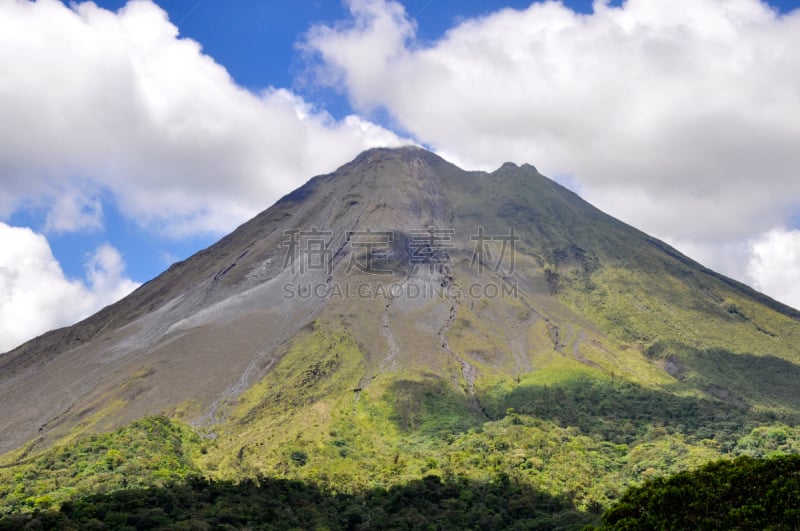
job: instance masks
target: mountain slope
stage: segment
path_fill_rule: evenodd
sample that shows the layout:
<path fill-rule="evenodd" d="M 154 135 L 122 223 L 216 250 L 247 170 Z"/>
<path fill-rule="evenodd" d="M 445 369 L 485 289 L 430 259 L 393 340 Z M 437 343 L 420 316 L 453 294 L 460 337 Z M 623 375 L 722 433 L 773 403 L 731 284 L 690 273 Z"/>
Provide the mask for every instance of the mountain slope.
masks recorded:
<path fill-rule="evenodd" d="M 170 269 L 123 300 L 72 327 L 51 332 L 0 357 L 0 451 L 23 450 L 6 456 L 7 464 L 86 434 L 118 428 L 146 415 L 164 414 L 192 425 L 207 442 L 193 464 L 206 473 L 227 479 L 257 474 L 305 477 L 351 485 L 407 481 L 428 470 L 488 474 L 511 469 L 550 492 L 574 496 L 582 506 L 615 497 L 609 485 L 626 483 L 642 471 L 670 472 L 728 453 L 742 453 L 753 429 L 778 430 L 778 422 L 794 424 L 799 415 L 800 313 L 697 264 L 669 246 L 605 214 L 528 166 L 504 165 L 493 173 L 467 172 L 424 150 L 409 148 L 369 150 L 335 172 L 316 177 L 214 245 Z"/>

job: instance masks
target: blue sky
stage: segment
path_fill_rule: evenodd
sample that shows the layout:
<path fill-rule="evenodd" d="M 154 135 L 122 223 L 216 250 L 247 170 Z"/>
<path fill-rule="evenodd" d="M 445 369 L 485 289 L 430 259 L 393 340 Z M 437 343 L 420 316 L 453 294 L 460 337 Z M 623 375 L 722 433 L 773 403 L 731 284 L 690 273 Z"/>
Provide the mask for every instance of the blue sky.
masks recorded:
<path fill-rule="evenodd" d="M 166 11 L 182 36 L 195 40 L 202 45 L 203 51 L 225 67 L 239 85 L 255 93 L 269 86 L 290 88 L 318 107 L 323 108 L 335 118 L 340 119 L 353 112 L 347 98 L 338 91 L 307 82 L 304 78 L 305 60 L 296 47 L 306 31 L 315 23 L 329 23 L 346 19 L 348 12 L 344 4 L 336 1 L 267 2 L 255 0 L 236 0 L 223 2 L 218 0 L 165 0 L 154 2 Z M 53 252 L 67 275 L 76 278 L 83 277 L 86 257 L 103 242 L 112 241 L 125 257 L 128 275 L 137 282 L 144 282 L 160 273 L 173 261 L 185 258 L 216 241 L 220 234 L 200 234 L 178 239 L 162 237 L 142 230 L 119 214 L 112 199 L 104 202 L 105 230 L 88 233 L 62 233 L 51 235 L 49 239 Z M 434 41 L 460 20 L 489 13 L 492 7 L 509 7 L 523 9 L 531 2 L 515 1 L 493 4 L 482 1 L 417 0 L 404 2 L 407 11 L 417 22 L 420 38 L 424 41 Z M 17 211 L 9 220 L 12 225 L 30 226 L 40 230 L 44 227 L 46 213 L 39 209 Z M 115 12 L 126 5 L 126 0 L 101 1 L 94 2 L 101 7 Z M 591 12 L 591 1 L 568 2 L 575 11 Z M 381 121 L 380 113 L 372 113 L 371 118 Z"/>
<path fill-rule="evenodd" d="M 269 86 L 290 88 L 311 103 L 339 119 L 354 112 L 345 96 L 338 91 L 309 82 L 305 77 L 306 61 L 297 46 L 312 24 L 342 21 L 348 17 L 348 10 L 343 3 L 335 1 L 266 2 L 253 0 L 237 0 L 222 2 L 218 0 L 162 0 L 155 3 L 168 13 L 169 18 L 178 28 L 181 36 L 193 39 L 202 45 L 204 53 L 212 57 L 226 69 L 239 85 L 255 93 Z M 104 230 L 87 233 L 55 233 L 48 238 L 54 254 L 69 277 L 80 278 L 84 276 L 86 258 L 100 245 L 110 240 L 125 258 L 128 275 L 137 282 L 144 282 L 157 275 L 173 261 L 187 257 L 217 240 L 218 233 L 191 235 L 179 239 L 167 238 L 142 230 L 119 213 L 111 197 L 103 202 Z M 471 1 L 414 0 L 403 2 L 407 12 L 416 22 L 421 43 L 435 41 L 461 20 L 487 14 L 501 7 L 523 9 L 531 5 L 529 1 L 513 1 L 498 3 Z M 24 209 L 14 213 L 8 220 L 11 225 L 28 226 L 40 231 L 45 227 L 46 212 L 42 209 Z M 103 9 L 116 11 L 126 6 L 127 0 L 95 1 Z M 591 2 L 584 0 L 566 3 L 570 8 L 583 13 L 591 13 Z M 388 126 L 393 125 L 379 112 L 372 112 L 370 118 Z"/>
<path fill-rule="evenodd" d="M 0 324 L 0 351 L 50 327 L 72 323 L 209 244 L 315 174 L 330 171 L 368 146 L 418 141 L 466 168 L 494 169 L 506 160 L 531 163 L 613 215 L 671 243 L 702 262 L 797 307 L 800 303 L 800 154 L 800 128 L 786 117 L 800 116 L 800 59 L 800 13 L 797 2 L 742 0 L 630 0 L 626 2 L 497 2 L 422 0 L 375 0 L 272 2 L 243 0 L 99 1 L 94 4 L 51 1 L 0 0 L 0 135 Z"/>

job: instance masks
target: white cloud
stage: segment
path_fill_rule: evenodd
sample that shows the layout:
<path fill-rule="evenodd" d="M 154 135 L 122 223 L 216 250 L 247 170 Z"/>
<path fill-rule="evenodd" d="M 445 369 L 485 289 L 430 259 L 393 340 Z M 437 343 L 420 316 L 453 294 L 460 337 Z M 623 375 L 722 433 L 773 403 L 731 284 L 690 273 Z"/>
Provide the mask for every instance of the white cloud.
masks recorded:
<path fill-rule="evenodd" d="M 64 232 L 87 231 L 100 230 L 103 225 L 103 208 L 99 197 L 91 197 L 77 189 L 69 189 L 53 200 L 45 221 L 45 231 L 59 233 Z"/>
<path fill-rule="evenodd" d="M 752 247 L 752 254 L 747 265 L 748 274 L 753 281 L 754 286 L 796 308 L 800 308 L 800 230 L 790 230 L 778 228 L 770 231 L 754 241 Z"/>
<path fill-rule="evenodd" d="M 163 10 L 149 1 L 133 0 L 115 14 L 90 2 L 66 5 L 57 0 L 0 0 L 0 220 L 26 208 L 45 213 L 43 229 L 47 234 L 104 230 L 104 201 L 112 201 L 125 217 L 147 230 L 177 237 L 200 233 L 225 234 L 316 174 L 326 172 L 347 161 L 367 147 L 403 143 L 395 134 L 354 115 L 338 122 L 288 91 L 269 87 L 257 95 L 236 85 L 224 68 L 202 53 L 199 43 L 182 38 Z M 137 285 L 125 277 L 122 257 L 112 246 L 104 245 L 87 261 L 86 280 L 66 279 L 44 236 L 0 223 L 0 352 L 53 327 L 70 324 L 130 292 Z"/>
<path fill-rule="evenodd" d="M 125 215 L 143 226 L 177 236 L 200 232 L 225 233 L 315 174 L 327 172 L 369 146 L 400 143 L 397 135 L 354 116 L 337 123 L 286 90 L 269 88 L 256 95 L 237 86 L 224 68 L 203 53 L 198 43 L 180 36 L 164 11 L 149 1 L 133 0 L 115 14 L 88 2 L 67 6 L 57 0 L 0 0 L 0 193 L 0 218 L 6 217 L 22 206 L 33 203 L 48 206 L 47 229 L 58 232 L 96 228 L 102 224 L 102 205 L 84 187 L 109 193 Z"/>
<path fill-rule="evenodd" d="M 755 287 L 754 280 L 748 270 L 748 264 L 752 255 L 752 241 L 724 241 L 702 240 L 678 240 L 668 239 L 667 243 L 678 249 L 683 253 L 711 269 L 715 271 L 744 282 Z"/>
<path fill-rule="evenodd" d="M 320 81 L 337 84 L 363 113 L 382 107 L 410 133 L 465 166 L 495 168 L 503 161 L 530 162 L 546 174 L 571 176 L 586 198 L 612 214 L 655 235 L 675 241 L 692 241 L 718 264 L 726 253 L 785 223 L 800 203 L 800 119 L 800 53 L 800 10 L 783 16 L 757 0 L 628 0 L 619 8 L 598 0 L 591 15 L 578 14 L 558 2 L 538 2 L 521 11 L 505 9 L 455 25 L 438 41 L 425 45 L 415 38 L 415 25 L 397 3 L 384 0 L 350 0 L 351 21 L 334 26 L 317 26 L 308 32 L 304 46 L 316 58 Z M 778 260 L 772 253 L 763 260 Z"/>
<path fill-rule="evenodd" d="M 125 264 L 120 253 L 115 248 L 108 244 L 104 244 L 99 247 L 86 263 L 86 275 L 90 290 L 96 297 L 98 306 L 101 307 L 120 299 L 137 288 L 139 284 L 124 277 Z"/>
<path fill-rule="evenodd" d="M 362 113 L 383 107 L 400 126 L 464 167 L 494 168 L 506 160 L 533 163 L 546 174 L 565 179 L 599 207 L 655 235 L 666 238 L 710 266 L 754 284 L 788 303 L 796 266 L 786 258 L 795 240 L 775 237 L 773 228 L 787 225 L 792 210 L 800 204 L 800 120 L 800 54 L 800 11 L 782 17 L 757 0 L 629 0 L 619 9 L 598 1 L 593 15 L 579 15 L 557 2 L 536 3 L 521 11 L 506 9 L 458 24 L 435 43 L 417 41 L 414 23 L 398 3 L 381 0 L 350 0 L 352 21 L 312 28 L 303 47 L 318 56 L 319 80 L 343 89 Z M 402 143 L 395 134 L 355 115 L 338 122 L 287 90 L 268 88 L 258 94 L 242 89 L 196 42 L 181 37 L 164 12 L 150 1 L 134 0 L 116 14 L 86 2 L 68 7 L 56 0 L 0 0 L 0 220 L 27 206 L 46 209 L 45 230 L 52 233 L 103 229 L 103 199 L 112 199 L 125 216 L 144 227 L 177 236 L 202 232 L 225 233 L 316 173 L 327 172 L 369 146 Z M 86 283 L 65 279 L 42 235 L 13 233 L 32 246 L 22 254 L 36 258 L 34 272 L 53 281 L 52 300 L 123 291 L 124 279 L 112 252 L 100 250 Z M 34 277 L 3 265 L 2 298 L 12 291 L 20 308 L 41 307 L 41 321 L 51 327 L 75 319 L 60 313 L 77 304 L 45 305 Z M 24 329 L 0 301 L 0 333 Z M 29 303 L 21 296 L 25 288 L 32 294 Z"/>
<path fill-rule="evenodd" d="M 0 352 L 4 352 L 35 336 L 53 328 L 71 324 L 128 294 L 139 285 L 124 276 L 124 264 L 118 251 L 109 245 L 102 245 L 87 262 L 87 282 L 66 278 L 45 237 L 27 228 L 13 227 L 0 222 L 0 319 Z"/>

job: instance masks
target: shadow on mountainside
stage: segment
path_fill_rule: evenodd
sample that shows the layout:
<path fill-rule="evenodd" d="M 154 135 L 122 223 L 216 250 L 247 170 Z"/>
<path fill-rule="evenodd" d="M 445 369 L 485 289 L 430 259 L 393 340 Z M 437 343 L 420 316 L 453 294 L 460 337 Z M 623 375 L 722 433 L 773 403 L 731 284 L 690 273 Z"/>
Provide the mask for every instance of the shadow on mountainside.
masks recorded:
<path fill-rule="evenodd" d="M 630 382 L 603 380 L 584 376 L 552 385 L 534 385 L 522 383 L 505 394 L 489 394 L 479 397 L 492 418 L 502 418 L 511 407 L 517 413 L 552 421 L 563 427 L 577 427 L 585 434 L 597 439 L 628 444 L 646 437 L 655 428 L 685 435 L 689 441 L 716 440 L 722 450 L 733 448 L 738 439 L 759 425 L 780 421 L 791 423 L 797 420 L 795 415 L 780 415 L 770 412 L 757 412 L 723 400 L 678 396 L 665 391 L 649 389 Z"/>
<path fill-rule="evenodd" d="M 0 530 L 33 529 L 106 529 L 110 530 L 147 529 L 349 529 L 579 529 L 586 525 L 599 522 L 599 515 L 579 511 L 567 500 L 549 495 L 523 484 L 516 483 L 501 475 L 491 482 L 475 482 L 459 478 L 442 481 L 438 476 L 430 476 L 388 489 L 376 488 L 353 494 L 335 493 L 315 485 L 298 481 L 261 478 L 238 483 L 209 481 L 201 478 L 190 478 L 186 483 L 176 483 L 164 488 L 135 489 L 88 497 L 64 504 L 59 511 L 20 514 L 0 518 Z"/>
<path fill-rule="evenodd" d="M 411 431 L 432 435 L 445 431 L 459 433 L 482 424 L 486 419 L 471 406 L 469 397 L 463 392 L 459 392 L 448 382 L 437 377 L 432 376 L 421 380 L 398 380 L 391 384 L 384 398 L 393 407 L 393 413 L 390 418 L 402 431 Z"/>
<path fill-rule="evenodd" d="M 798 386 L 800 379 L 800 366 L 784 359 L 773 356 L 760 356 L 749 354 L 736 354 L 723 349 L 712 349 L 700 350 L 682 346 L 672 346 L 665 344 L 656 344 L 648 349 L 646 353 L 650 358 L 663 362 L 665 369 L 676 379 L 689 384 L 717 398 L 742 407 L 747 407 L 756 405 L 800 411 L 800 394 Z"/>
<path fill-rule="evenodd" d="M 675 355 L 671 350 L 651 350 L 646 353 L 652 359 L 662 362 L 668 372 L 676 378 L 675 387 L 697 389 L 706 397 L 680 396 L 667 389 L 657 390 L 622 380 L 581 375 L 550 385 L 530 384 L 524 380 L 509 390 L 483 389 L 476 398 L 483 410 L 478 412 L 467 394 L 456 389 L 448 382 L 434 377 L 417 380 L 401 380 L 393 383 L 384 398 L 394 408 L 391 418 L 402 431 L 433 435 L 443 432 L 460 433 L 481 425 L 487 420 L 500 420 L 510 409 L 520 414 L 552 421 L 563 427 L 575 427 L 596 439 L 628 444 L 646 437 L 655 427 L 686 436 L 691 441 L 716 440 L 722 450 L 731 449 L 739 439 L 757 426 L 777 422 L 796 424 L 800 419 L 800 395 L 797 391 L 797 383 L 800 379 L 800 366 L 777 357 L 736 354 L 721 349 L 702 351 L 686 349 Z"/>

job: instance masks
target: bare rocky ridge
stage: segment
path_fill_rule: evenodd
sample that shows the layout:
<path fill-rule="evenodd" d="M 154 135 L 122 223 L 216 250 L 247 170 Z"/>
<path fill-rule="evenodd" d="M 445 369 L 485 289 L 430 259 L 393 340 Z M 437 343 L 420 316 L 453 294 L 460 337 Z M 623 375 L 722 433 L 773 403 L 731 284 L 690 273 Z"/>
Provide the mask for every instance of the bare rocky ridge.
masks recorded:
<path fill-rule="evenodd" d="M 573 357 L 591 368 L 608 367 L 617 362 L 602 326 L 560 297 L 565 287 L 588 283 L 602 264 L 640 261 L 640 267 L 675 269 L 710 289 L 728 289 L 784 317 L 798 319 L 798 312 L 699 266 L 673 249 L 603 214 L 527 165 L 506 164 L 493 173 L 466 172 L 423 149 L 371 149 L 331 174 L 318 176 L 212 246 L 175 265 L 122 300 L 74 326 L 50 332 L 0 356 L 0 453 L 34 440 L 43 446 L 72 431 L 107 430 L 148 414 L 168 413 L 208 428 L 225 419 L 227 406 L 274 367 L 298 332 L 319 319 L 337 319 L 345 324 L 365 355 L 364 388 L 379 373 L 410 371 L 435 375 L 461 390 L 479 414 L 482 409 L 472 387 L 481 373 L 517 375 L 534 370 L 541 352 Z M 426 230 L 433 231 L 430 245 L 424 245 Z"/>

